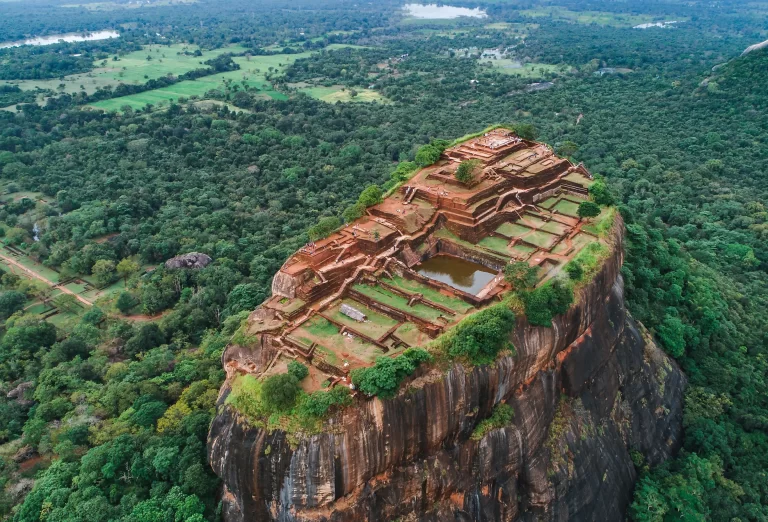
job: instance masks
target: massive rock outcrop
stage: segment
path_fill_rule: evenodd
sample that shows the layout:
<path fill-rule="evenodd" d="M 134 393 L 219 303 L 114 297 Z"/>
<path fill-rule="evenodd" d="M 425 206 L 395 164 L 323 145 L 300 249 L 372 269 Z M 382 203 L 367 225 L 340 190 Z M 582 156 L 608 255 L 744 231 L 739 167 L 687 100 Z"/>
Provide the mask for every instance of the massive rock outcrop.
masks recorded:
<path fill-rule="evenodd" d="M 519 317 L 513 335 L 516 354 L 500 358 L 494 365 L 467 368 L 457 363 L 448 369 L 422 368 L 404 387 L 399 396 L 389 400 L 365 400 L 330 420 L 325 433 L 300 439 L 293 447 L 286 434 L 254 428 L 224 404 L 227 386 L 222 391 L 220 412 L 211 428 L 209 444 L 210 463 L 224 482 L 224 509 L 226 521 L 405 521 L 622 520 L 631 499 L 636 473 L 632 456 L 657 465 L 679 448 L 685 378 L 675 363 L 656 347 L 649 335 L 626 311 L 623 297 L 621 227 L 617 224 L 614 253 L 567 314 L 556 318 L 552 328 L 533 327 Z M 513 406 L 514 419 L 508 426 L 491 431 L 478 441 L 471 438 L 473 430 L 501 401 Z"/>

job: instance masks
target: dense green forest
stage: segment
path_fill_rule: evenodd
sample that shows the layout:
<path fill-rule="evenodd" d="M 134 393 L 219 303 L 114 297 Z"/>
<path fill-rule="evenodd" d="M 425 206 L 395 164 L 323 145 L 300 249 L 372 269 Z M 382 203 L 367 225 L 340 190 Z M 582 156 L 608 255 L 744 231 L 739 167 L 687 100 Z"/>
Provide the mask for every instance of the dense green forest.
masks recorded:
<path fill-rule="evenodd" d="M 4 79 L 38 79 L 90 70 L 92 61 L 69 55 L 112 56 L 164 38 L 214 48 L 238 42 L 254 54 L 305 49 L 341 40 L 361 47 L 320 52 L 298 60 L 273 80 L 287 99 L 265 99 L 258 90 L 228 89 L 209 93 L 219 104 L 205 107 L 181 101 L 158 110 L 105 112 L 81 108 L 86 99 L 63 95 L 37 105 L 36 92 L 0 87 L 0 106 L 20 106 L 0 112 L 0 178 L 4 193 L 0 217 L 4 253 L 14 252 L 63 278 L 88 278 L 99 286 L 120 286 L 85 308 L 60 295 L 52 299 L 72 320 L 59 324 L 31 311 L 33 303 L 51 301 L 47 287 L 2 267 L 0 301 L 0 516 L 19 521 L 110 520 L 217 520 L 219 483 L 206 462 L 205 441 L 223 374 L 219 356 L 244 317 L 269 294 L 271 278 L 289 254 L 307 241 L 307 230 L 324 217 L 339 217 L 367 185 L 386 183 L 398 162 L 414 160 L 418 147 L 436 138 L 452 139 L 499 122 L 531 125 L 539 137 L 606 178 L 627 224 L 627 256 L 623 272 L 630 312 L 654 332 L 662 347 L 679 361 L 690 381 L 685 404 L 685 442 L 679 456 L 654 470 L 636 461 L 641 476 L 630 513 L 632 520 L 764 520 L 768 518 L 768 316 L 768 209 L 768 50 L 738 56 L 745 47 L 766 38 L 768 4 L 758 3 L 754 13 L 737 3 L 562 1 L 557 4 L 568 11 L 687 19 L 679 28 L 632 29 L 631 25 L 599 25 L 531 15 L 538 2 L 487 2 L 488 19 L 401 24 L 397 3 L 291 2 L 291 7 L 235 2 L 98 11 L 39 2 L 0 3 L 0 41 L 28 36 L 123 27 L 120 40 L 0 50 Z M 475 58 L 458 58 L 457 49 L 514 48 L 513 59 L 559 67 L 521 77 Z M 377 90 L 385 102 L 328 103 L 295 91 L 298 82 Z M 206 252 L 214 261 L 200 270 L 166 269 L 165 260 L 187 252 Z M 632 69 L 624 74 L 595 74 L 604 66 Z M 524 26 L 525 40 L 517 33 L 491 22 Z M 530 83 L 553 80 L 549 90 L 531 91 Z"/>

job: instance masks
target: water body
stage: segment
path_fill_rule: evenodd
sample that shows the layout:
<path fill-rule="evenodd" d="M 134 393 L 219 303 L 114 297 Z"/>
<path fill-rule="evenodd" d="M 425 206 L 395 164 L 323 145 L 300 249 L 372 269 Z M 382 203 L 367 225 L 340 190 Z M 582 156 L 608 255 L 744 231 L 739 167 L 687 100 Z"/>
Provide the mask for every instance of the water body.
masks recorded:
<path fill-rule="evenodd" d="M 69 42 L 94 41 L 112 38 L 116 38 L 120 36 L 117 31 L 107 30 L 99 31 L 87 33 L 70 33 L 31 38 L 24 40 L 0 43 L 0 48 L 5 48 L 16 47 L 24 45 L 48 45 L 60 43 L 60 41 Z"/>
<path fill-rule="evenodd" d="M 497 273 L 480 264 L 454 256 L 437 254 L 416 267 L 417 273 L 434 280 L 441 282 L 470 294 L 475 295 L 498 274 Z"/>
<path fill-rule="evenodd" d="M 469 8 L 432 4 L 405 4 L 404 9 L 409 16 L 421 19 L 451 19 L 463 16 L 478 18 L 483 18 L 487 17 L 487 13 L 479 8 L 469 9 Z"/>

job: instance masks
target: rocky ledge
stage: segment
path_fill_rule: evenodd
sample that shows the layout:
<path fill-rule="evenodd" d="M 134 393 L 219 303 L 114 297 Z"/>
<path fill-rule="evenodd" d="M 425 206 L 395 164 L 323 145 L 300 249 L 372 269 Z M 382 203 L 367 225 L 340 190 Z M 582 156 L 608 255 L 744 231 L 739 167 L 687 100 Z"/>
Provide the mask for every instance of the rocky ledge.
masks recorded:
<path fill-rule="evenodd" d="M 405 386 L 395 399 L 363 401 L 330 420 L 324 433 L 303 438 L 292 448 L 284 432 L 268 432 L 251 426 L 224 403 L 229 388 L 222 388 L 219 413 L 212 425 L 209 438 L 210 463 L 223 481 L 224 518 L 228 521 L 404 521 L 623 520 L 631 498 L 636 475 L 633 457 L 656 465 L 677 451 L 680 442 L 685 378 L 679 368 L 653 342 L 647 331 L 627 314 L 623 299 L 621 224 L 616 223 L 614 253 L 590 284 L 581 290 L 570 312 L 556 318 L 552 328 L 531 327 L 523 317 L 518 319 L 512 338 L 517 354 L 499 359 L 494 365 L 467 368 L 457 363 L 447 370 L 423 368 Z M 470 437 L 476 426 L 502 401 L 513 407 L 514 417 L 508 426 L 491 431 L 479 440 Z"/>

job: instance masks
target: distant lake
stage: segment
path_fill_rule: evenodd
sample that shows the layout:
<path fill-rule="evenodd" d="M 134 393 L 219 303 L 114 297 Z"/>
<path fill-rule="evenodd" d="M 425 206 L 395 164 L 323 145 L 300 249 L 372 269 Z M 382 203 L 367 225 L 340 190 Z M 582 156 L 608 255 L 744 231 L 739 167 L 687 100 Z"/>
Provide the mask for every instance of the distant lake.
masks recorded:
<path fill-rule="evenodd" d="M 482 18 L 487 17 L 487 13 L 479 8 L 472 9 L 461 7 L 457 7 L 445 5 L 429 4 L 407 4 L 403 6 L 407 14 L 415 18 L 426 19 L 451 19 L 463 16 L 478 18 Z"/>
<path fill-rule="evenodd" d="M 74 33 L 60 34 L 40 37 L 36 37 L 18 41 L 0 43 L 0 48 L 4 48 L 15 47 L 25 45 L 47 45 L 56 44 L 61 41 L 68 42 L 76 42 L 102 40 L 112 38 L 116 38 L 120 36 L 117 31 L 106 30 L 86 33 Z"/>

